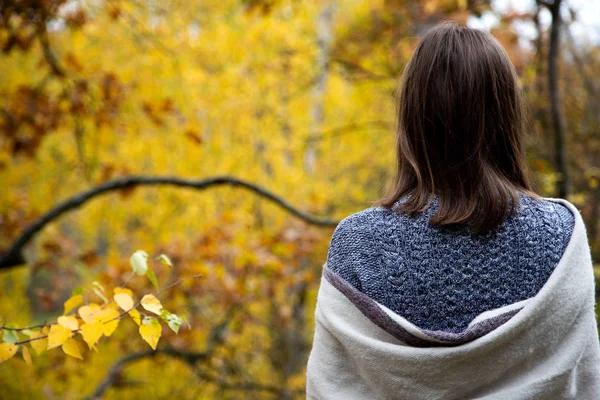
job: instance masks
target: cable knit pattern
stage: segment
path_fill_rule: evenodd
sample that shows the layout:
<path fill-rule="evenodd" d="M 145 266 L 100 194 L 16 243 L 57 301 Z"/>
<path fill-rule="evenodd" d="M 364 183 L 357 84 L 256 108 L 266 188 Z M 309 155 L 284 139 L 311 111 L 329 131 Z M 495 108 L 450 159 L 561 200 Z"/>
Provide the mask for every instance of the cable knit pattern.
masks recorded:
<path fill-rule="evenodd" d="M 336 228 L 331 239 L 327 259 L 328 267 L 359 290 L 421 328 L 454 332 L 463 331 L 473 318 L 482 312 L 526 299 L 535 295 L 548 279 L 561 257 L 570 239 L 574 224 L 574 215 L 565 207 L 557 203 L 534 199 L 520 192 L 521 207 L 517 214 L 507 218 L 500 227 L 486 234 L 474 236 L 467 227 L 455 229 L 437 228 L 429 225 L 429 219 L 437 207 L 437 197 L 426 211 L 411 217 L 383 207 L 371 207 L 344 218 Z"/>

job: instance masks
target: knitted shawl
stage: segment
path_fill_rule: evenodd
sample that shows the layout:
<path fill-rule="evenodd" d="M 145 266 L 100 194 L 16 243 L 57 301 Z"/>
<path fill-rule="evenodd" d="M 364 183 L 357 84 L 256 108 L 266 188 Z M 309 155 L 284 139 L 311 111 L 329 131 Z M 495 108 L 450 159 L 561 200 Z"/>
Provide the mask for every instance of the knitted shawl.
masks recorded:
<path fill-rule="evenodd" d="M 356 289 L 324 265 L 316 306 L 314 339 L 307 366 L 306 398 L 328 400 L 403 399 L 600 399 L 600 345 L 595 313 L 595 285 L 591 255 L 584 223 L 576 207 L 564 199 L 546 198 L 566 205 L 575 215 L 574 231 L 563 255 L 550 277 L 536 295 L 525 300 L 479 314 L 464 331 L 457 333 L 421 329 Z"/>

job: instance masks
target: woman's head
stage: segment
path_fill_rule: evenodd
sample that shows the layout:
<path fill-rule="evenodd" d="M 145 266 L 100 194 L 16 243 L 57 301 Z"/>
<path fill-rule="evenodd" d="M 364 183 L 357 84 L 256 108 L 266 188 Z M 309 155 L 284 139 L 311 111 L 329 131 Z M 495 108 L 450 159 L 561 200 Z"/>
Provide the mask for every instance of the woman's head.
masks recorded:
<path fill-rule="evenodd" d="M 391 207 L 400 197 L 410 194 L 407 200 L 401 203 L 398 210 L 412 214 L 425 209 L 436 194 L 438 198 L 438 210 L 431 220 L 432 224 L 439 226 L 457 223 L 468 223 L 478 232 L 497 227 L 507 215 L 514 211 L 519 200 L 517 190 L 532 194 L 526 172 L 523 138 L 525 129 L 525 116 L 520 84 L 515 70 L 505 50 L 491 34 L 451 22 L 444 22 L 431 29 L 420 41 L 402 76 L 398 92 L 397 173 L 395 184 L 390 193 L 375 204 Z"/>

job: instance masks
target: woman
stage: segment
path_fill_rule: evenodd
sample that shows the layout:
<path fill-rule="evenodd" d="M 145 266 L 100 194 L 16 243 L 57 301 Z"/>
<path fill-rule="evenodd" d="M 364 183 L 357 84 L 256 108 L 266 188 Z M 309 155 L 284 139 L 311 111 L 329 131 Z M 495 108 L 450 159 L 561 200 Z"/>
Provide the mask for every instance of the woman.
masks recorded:
<path fill-rule="evenodd" d="M 595 287 L 590 251 L 583 222 L 577 208 L 565 199 L 542 198 L 532 191 L 526 171 L 523 138 L 526 128 L 521 89 L 516 72 L 504 49 L 492 35 L 448 21 L 431 29 L 421 40 L 402 76 L 398 103 L 397 174 L 391 192 L 367 209 L 346 217 L 337 227 L 332 237 L 317 300 L 314 341 L 307 368 L 307 397 L 313 399 L 600 399 L 600 348 L 595 316 Z"/>

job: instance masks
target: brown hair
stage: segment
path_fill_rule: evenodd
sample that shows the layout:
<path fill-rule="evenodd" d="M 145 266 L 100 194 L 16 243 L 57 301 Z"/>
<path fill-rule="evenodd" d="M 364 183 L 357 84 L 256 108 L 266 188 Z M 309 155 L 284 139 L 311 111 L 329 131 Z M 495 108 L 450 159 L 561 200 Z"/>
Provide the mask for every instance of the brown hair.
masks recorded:
<path fill-rule="evenodd" d="M 411 194 L 407 200 L 399 204 L 396 210 L 412 215 L 426 209 L 436 194 L 439 200 L 437 212 L 431 217 L 431 225 L 448 226 L 459 223 L 469 224 L 478 233 L 498 227 L 506 216 L 514 213 L 519 202 L 518 190 L 539 199 L 531 188 L 525 161 L 523 138 L 527 126 L 521 87 L 515 69 L 502 45 L 489 33 L 469 28 L 452 21 L 447 21 L 434 26 L 420 41 L 411 59 L 403 72 L 397 94 L 397 172 L 394 185 L 390 192 L 372 204 L 390 208 L 404 195 Z"/>

